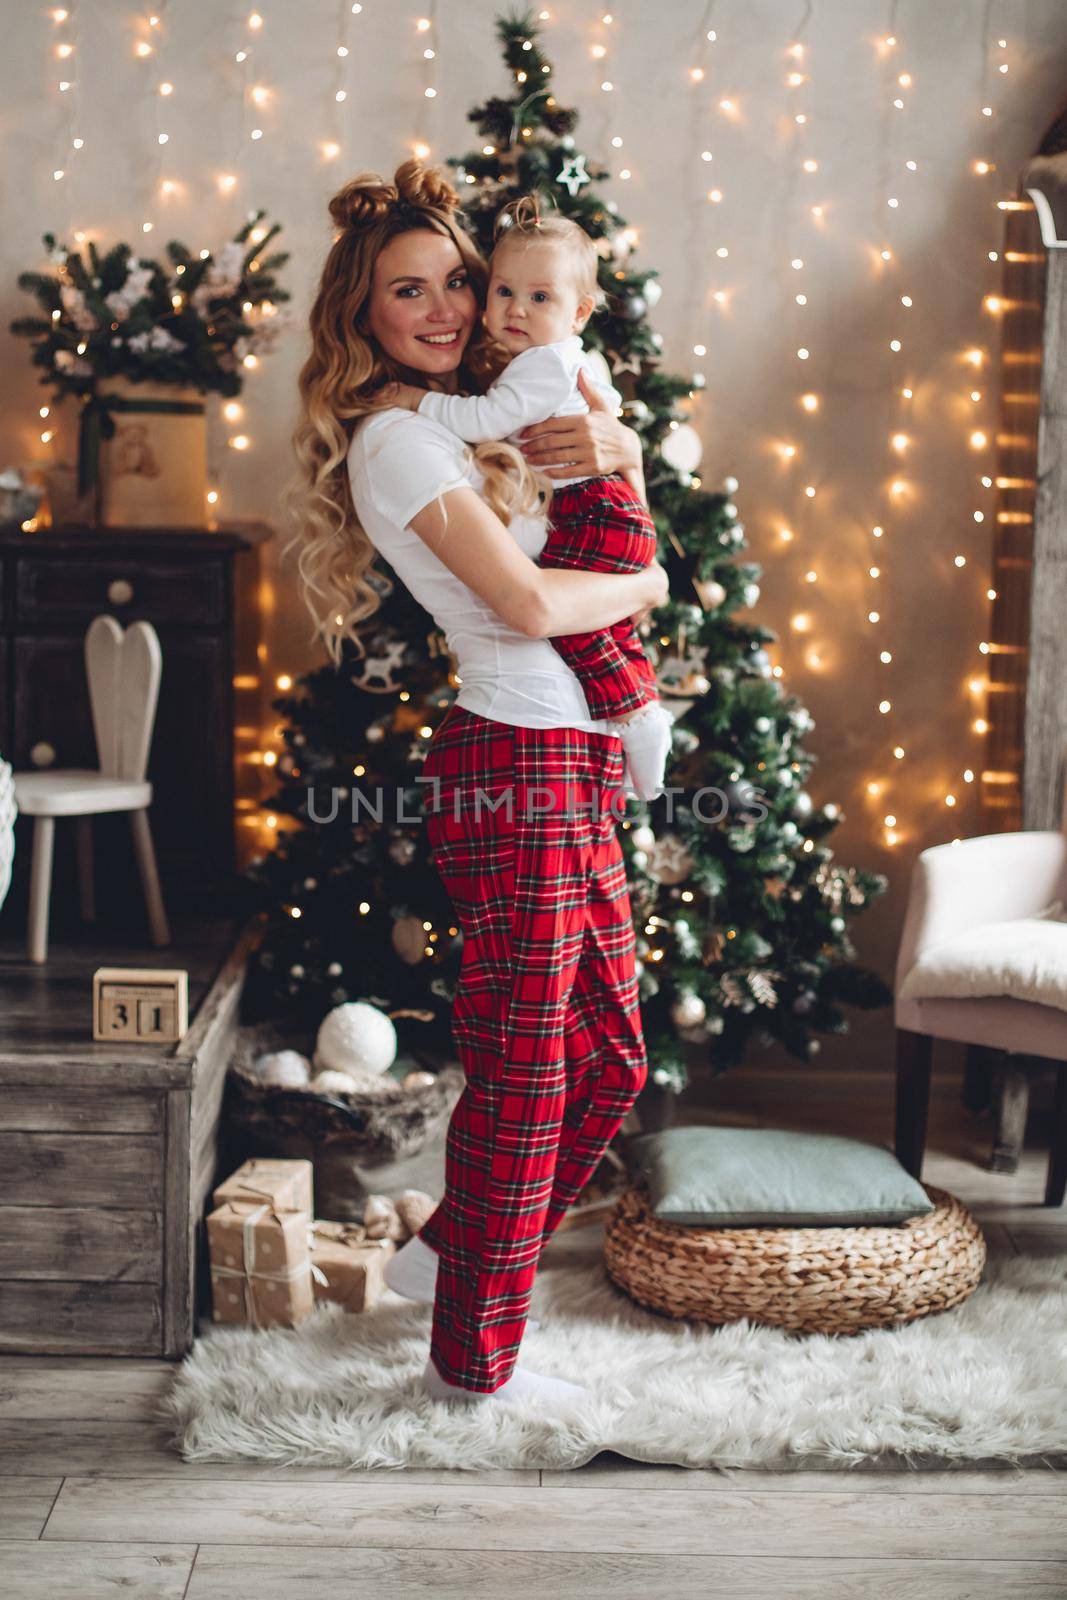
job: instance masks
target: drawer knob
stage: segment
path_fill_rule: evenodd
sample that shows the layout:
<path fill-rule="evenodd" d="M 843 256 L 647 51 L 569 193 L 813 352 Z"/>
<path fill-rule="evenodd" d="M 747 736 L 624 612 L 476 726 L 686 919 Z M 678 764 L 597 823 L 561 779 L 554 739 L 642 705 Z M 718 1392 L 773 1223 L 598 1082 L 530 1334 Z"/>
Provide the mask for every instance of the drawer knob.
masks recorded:
<path fill-rule="evenodd" d="M 33 746 L 30 751 L 30 759 L 35 767 L 48 767 L 54 763 L 56 756 L 55 748 L 46 741 L 40 741 Z"/>
<path fill-rule="evenodd" d="M 121 578 L 115 578 L 108 584 L 107 597 L 113 604 L 122 605 L 129 603 L 132 599 L 134 592 L 132 584 L 128 580 Z"/>

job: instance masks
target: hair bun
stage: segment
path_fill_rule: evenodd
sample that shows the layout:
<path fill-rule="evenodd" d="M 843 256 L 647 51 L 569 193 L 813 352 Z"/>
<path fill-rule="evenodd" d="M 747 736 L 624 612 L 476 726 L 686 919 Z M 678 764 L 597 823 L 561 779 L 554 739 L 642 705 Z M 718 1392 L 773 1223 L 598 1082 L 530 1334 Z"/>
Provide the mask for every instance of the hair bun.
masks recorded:
<path fill-rule="evenodd" d="M 513 228 L 518 232 L 528 233 L 539 229 L 545 219 L 546 211 L 545 203 L 537 193 L 524 195 L 508 203 L 497 216 L 494 229 L 494 238 L 498 240 L 503 235 Z M 547 214 L 552 216 L 554 208 L 548 205 Z"/>
<path fill-rule="evenodd" d="M 395 179 L 396 189 L 401 200 L 413 205 L 449 211 L 458 210 L 460 202 L 459 195 L 441 167 L 425 167 L 421 162 L 413 158 L 401 164 L 396 170 Z"/>
<path fill-rule="evenodd" d="M 364 170 L 353 178 L 329 201 L 329 211 L 332 219 L 339 227 L 352 226 L 363 226 L 386 214 L 397 202 L 396 186 L 387 183 L 376 173 Z"/>

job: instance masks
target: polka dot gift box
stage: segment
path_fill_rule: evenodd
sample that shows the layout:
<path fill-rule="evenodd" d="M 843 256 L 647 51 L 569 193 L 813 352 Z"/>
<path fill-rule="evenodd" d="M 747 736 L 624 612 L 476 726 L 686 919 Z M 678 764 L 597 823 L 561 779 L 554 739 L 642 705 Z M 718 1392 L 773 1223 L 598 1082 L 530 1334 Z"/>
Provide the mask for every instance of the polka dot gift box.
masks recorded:
<path fill-rule="evenodd" d="M 310 1217 L 305 1209 L 286 1209 L 268 1202 L 228 1201 L 207 1217 L 214 1321 L 266 1328 L 277 1326 L 296 1327 L 312 1313 L 314 1302 L 308 1237 Z"/>

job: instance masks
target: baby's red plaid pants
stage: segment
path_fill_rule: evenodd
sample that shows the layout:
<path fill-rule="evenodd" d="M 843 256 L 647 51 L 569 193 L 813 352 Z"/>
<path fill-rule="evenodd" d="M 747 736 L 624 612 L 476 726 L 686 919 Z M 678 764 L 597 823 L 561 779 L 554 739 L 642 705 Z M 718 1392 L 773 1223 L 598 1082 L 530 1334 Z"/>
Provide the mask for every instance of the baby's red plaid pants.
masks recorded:
<path fill-rule="evenodd" d="M 649 566 L 657 556 L 657 535 L 653 520 L 637 493 L 620 474 L 610 474 L 560 486 L 552 497 L 546 542 L 537 560 L 540 566 L 603 572 L 633 573 Z M 602 630 L 554 637 L 549 641 L 579 678 L 592 718 L 615 718 L 659 697 L 655 674 L 632 619 L 626 618 Z"/>

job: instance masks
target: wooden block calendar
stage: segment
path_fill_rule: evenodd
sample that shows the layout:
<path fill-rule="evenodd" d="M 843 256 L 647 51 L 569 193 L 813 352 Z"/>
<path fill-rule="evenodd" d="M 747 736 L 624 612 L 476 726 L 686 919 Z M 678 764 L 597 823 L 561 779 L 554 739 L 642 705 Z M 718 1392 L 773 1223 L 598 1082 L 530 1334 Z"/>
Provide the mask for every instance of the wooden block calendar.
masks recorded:
<path fill-rule="evenodd" d="M 188 1025 L 188 975 L 185 969 L 148 969 L 105 967 L 96 970 L 93 977 L 93 1040 L 143 1044 L 175 1042 L 186 1033 Z"/>

